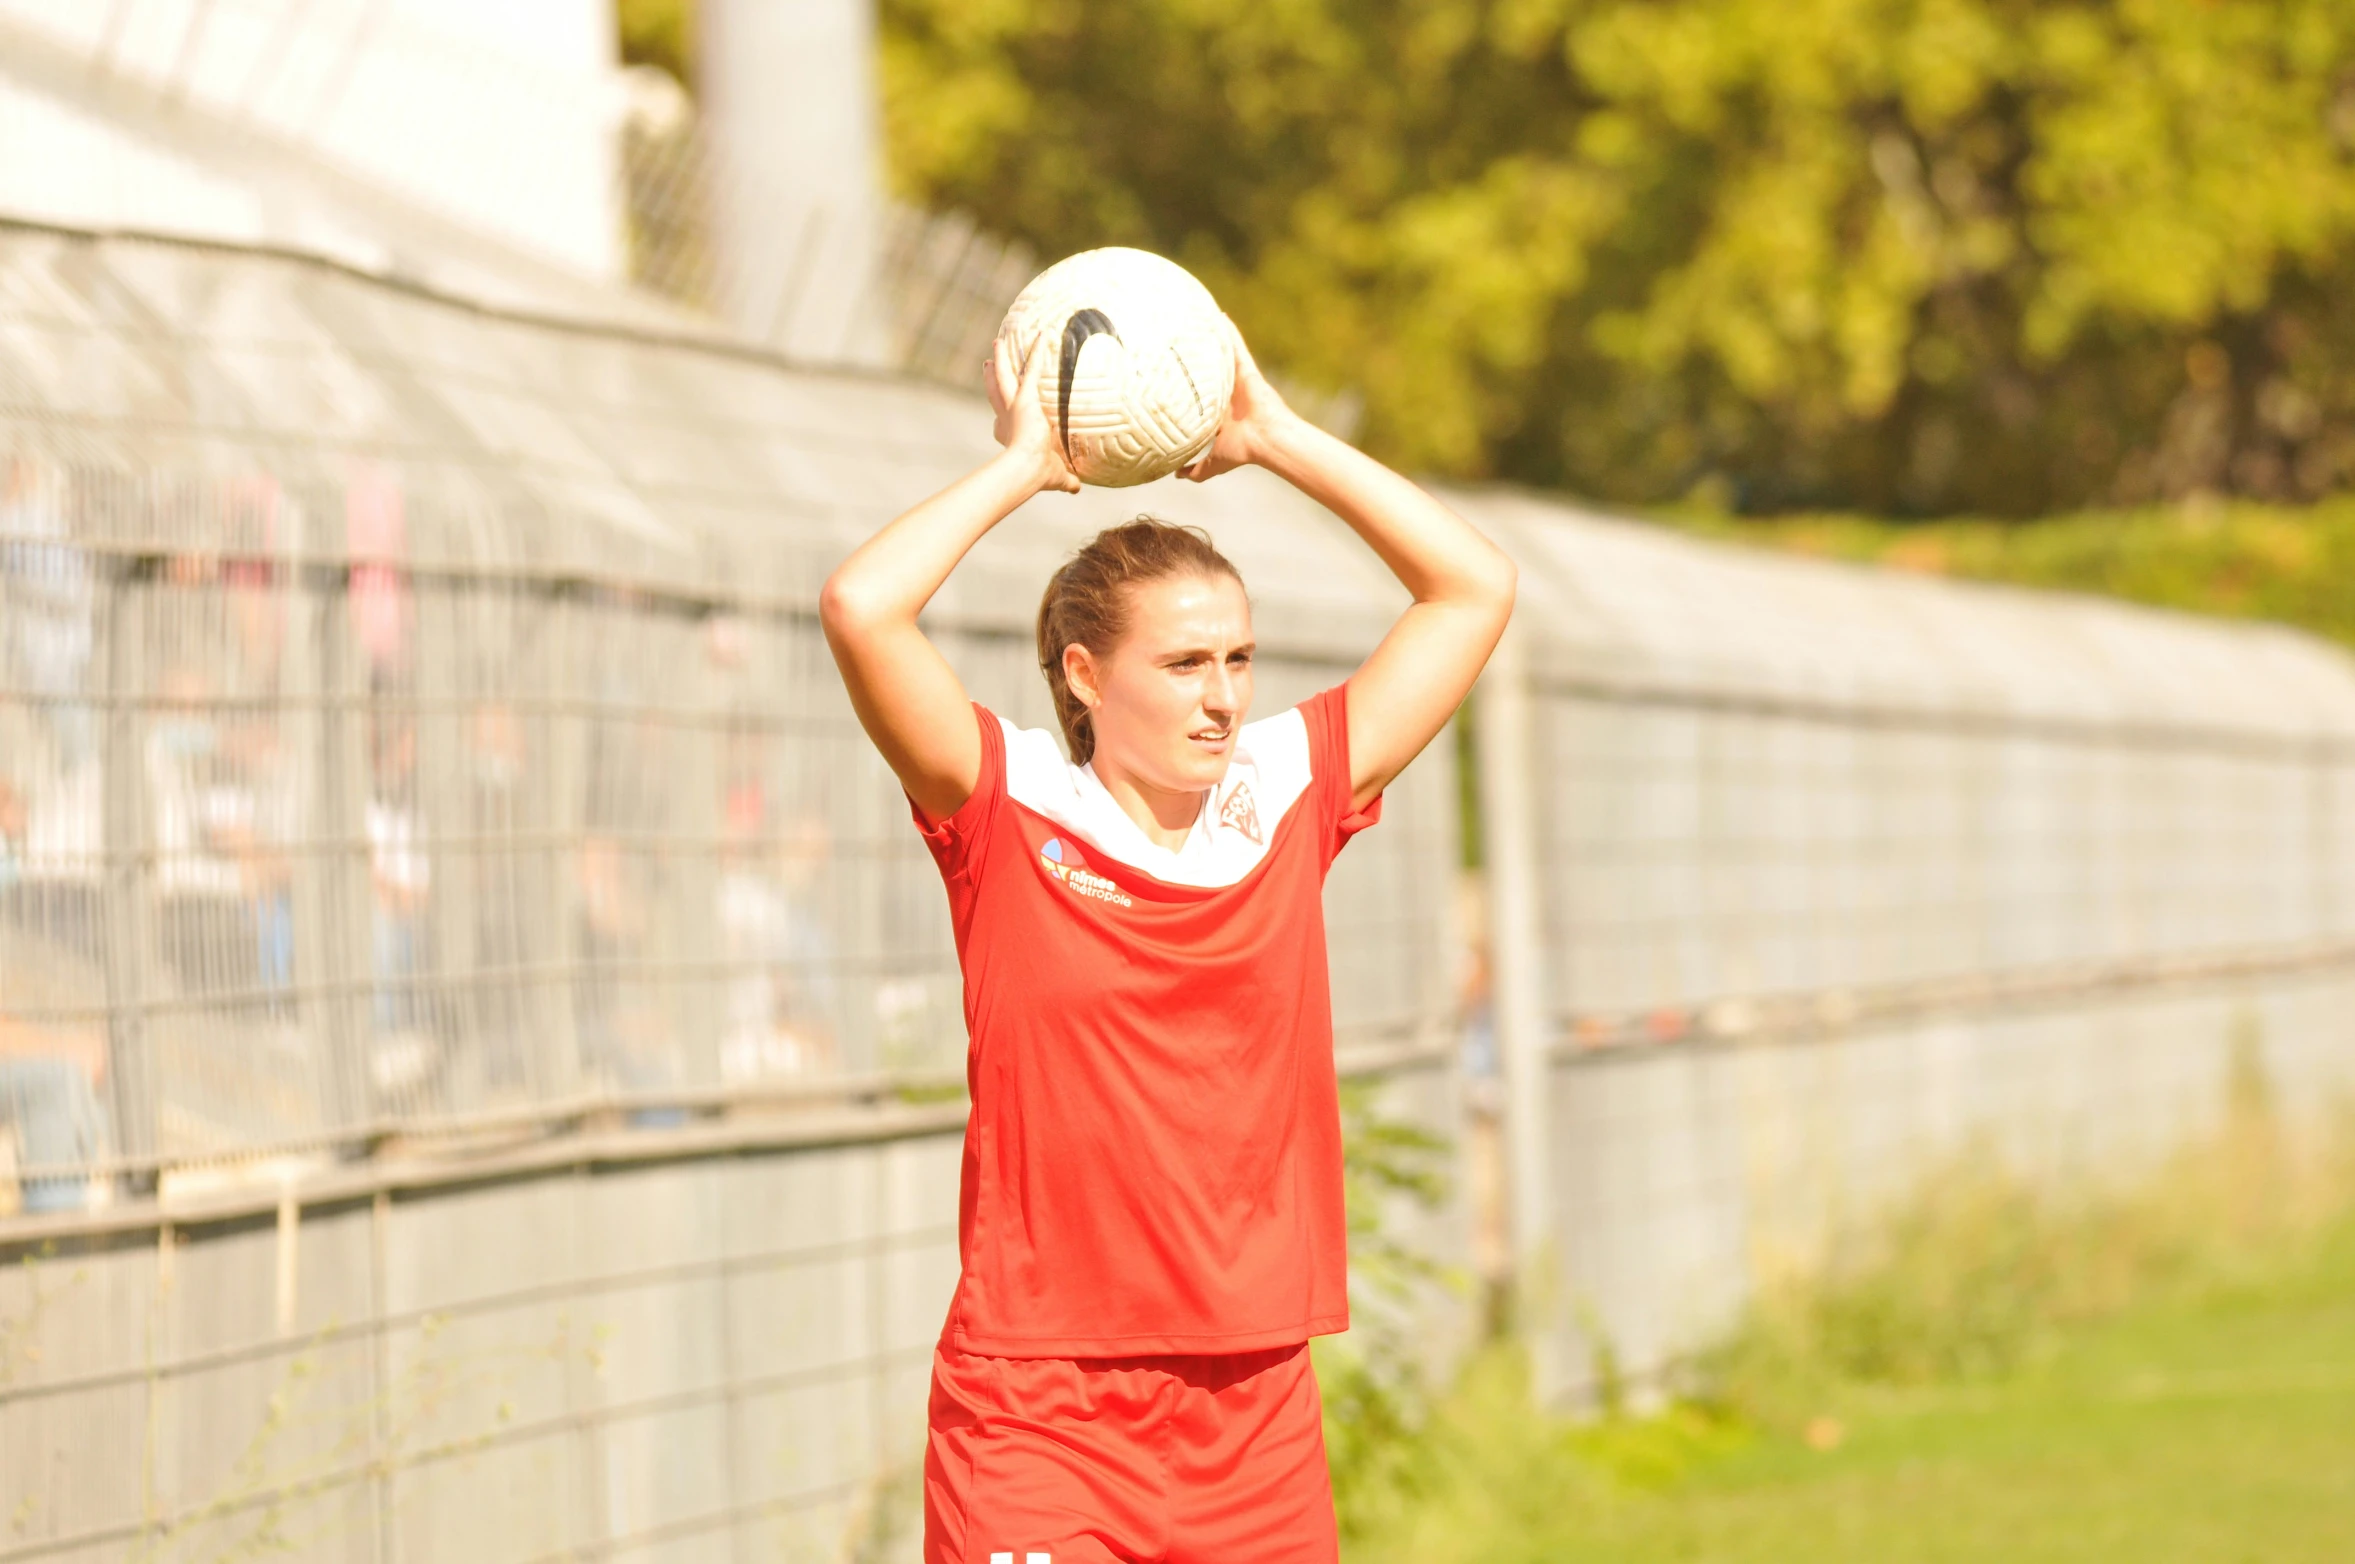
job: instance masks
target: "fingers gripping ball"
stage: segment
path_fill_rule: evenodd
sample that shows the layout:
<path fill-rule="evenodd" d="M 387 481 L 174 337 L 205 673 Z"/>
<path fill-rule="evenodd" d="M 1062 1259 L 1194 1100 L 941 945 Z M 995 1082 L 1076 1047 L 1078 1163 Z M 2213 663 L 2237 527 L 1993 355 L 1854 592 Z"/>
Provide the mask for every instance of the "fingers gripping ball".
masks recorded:
<path fill-rule="evenodd" d="M 1048 354 L 1038 388 L 1053 433 L 1077 477 L 1087 484 L 1118 488 L 1153 481 L 1191 463 L 1210 446 L 1233 394 L 1235 365 L 1228 327 L 1212 295 L 1185 269 L 1148 251 L 1106 247 L 1072 256 L 1041 273 L 1018 296 L 998 330 L 1018 364 L 1026 368 L 1033 353 Z"/>

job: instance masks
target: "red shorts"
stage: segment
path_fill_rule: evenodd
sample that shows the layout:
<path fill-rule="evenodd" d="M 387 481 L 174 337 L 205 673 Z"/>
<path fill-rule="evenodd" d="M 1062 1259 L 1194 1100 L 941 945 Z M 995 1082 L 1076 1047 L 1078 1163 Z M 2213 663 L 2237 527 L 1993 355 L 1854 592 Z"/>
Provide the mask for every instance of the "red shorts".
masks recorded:
<path fill-rule="evenodd" d="M 1338 1552 L 1318 1390 L 1306 1344 L 1242 1354 L 1070 1360 L 989 1358 L 942 1346 L 936 1350 L 925 1473 L 925 1564 L 1336 1564 Z"/>

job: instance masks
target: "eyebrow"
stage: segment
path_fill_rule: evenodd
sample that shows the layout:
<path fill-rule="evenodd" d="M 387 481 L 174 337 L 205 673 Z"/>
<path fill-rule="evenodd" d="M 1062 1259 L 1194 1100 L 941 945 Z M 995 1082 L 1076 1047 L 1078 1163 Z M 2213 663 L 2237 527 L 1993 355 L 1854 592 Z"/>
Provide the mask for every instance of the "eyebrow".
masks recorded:
<path fill-rule="evenodd" d="M 1210 647 L 1196 647 L 1167 652 L 1158 660 L 1164 665 L 1195 658 L 1208 658 L 1215 655 Z M 1230 649 L 1226 655 L 1230 657 L 1237 655 L 1256 656 L 1256 641 L 1241 644 Z"/>

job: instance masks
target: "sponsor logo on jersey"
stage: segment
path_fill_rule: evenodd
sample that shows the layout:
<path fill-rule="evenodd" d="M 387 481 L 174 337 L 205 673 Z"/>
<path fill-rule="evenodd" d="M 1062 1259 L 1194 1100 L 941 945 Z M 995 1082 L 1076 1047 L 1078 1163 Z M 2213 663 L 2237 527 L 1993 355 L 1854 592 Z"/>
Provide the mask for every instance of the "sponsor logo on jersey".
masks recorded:
<path fill-rule="evenodd" d="M 1256 846 L 1264 845 L 1257 811 L 1248 781 L 1238 780 L 1221 805 L 1217 817 L 1218 824 L 1237 830 Z"/>
<path fill-rule="evenodd" d="M 1133 900 L 1113 882 L 1088 870 L 1079 862 L 1076 850 L 1068 846 L 1058 837 L 1050 837 L 1039 848 L 1040 861 L 1047 872 L 1077 894 L 1123 907 L 1133 907 Z"/>

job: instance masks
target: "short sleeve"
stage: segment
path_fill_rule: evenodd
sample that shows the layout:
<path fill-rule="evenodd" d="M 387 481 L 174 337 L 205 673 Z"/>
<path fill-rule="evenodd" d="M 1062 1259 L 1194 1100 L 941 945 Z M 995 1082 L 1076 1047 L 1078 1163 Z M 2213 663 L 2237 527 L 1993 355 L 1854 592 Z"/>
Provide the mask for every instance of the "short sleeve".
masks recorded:
<path fill-rule="evenodd" d="M 1310 796 L 1314 801 L 1324 840 L 1324 856 L 1328 864 L 1352 836 L 1381 820 L 1382 799 L 1379 794 L 1361 809 L 1353 809 L 1346 695 L 1346 683 L 1318 693 L 1299 707 L 1307 732 L 1311 773 Z"/>
<path fill-rule="evenodd" d="M 950 816 L 935 822 L 910 798 L 910 813 L 945 880 L 953 882 L 966 877 L 981 860 L 1004 797 L 1006 769 L 1004 740 L 1000 721 L 983 706 L 972 704 L 981 742 L 981 763 L 974 791 Z"/>

